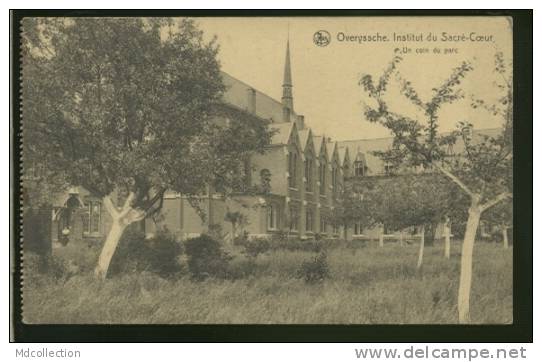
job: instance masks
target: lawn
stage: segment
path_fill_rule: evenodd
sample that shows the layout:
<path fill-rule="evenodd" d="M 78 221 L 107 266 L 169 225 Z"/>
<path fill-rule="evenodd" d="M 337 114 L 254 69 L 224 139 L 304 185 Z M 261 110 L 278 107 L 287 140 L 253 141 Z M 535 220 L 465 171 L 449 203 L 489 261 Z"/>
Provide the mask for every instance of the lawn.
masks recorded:
<path fill-rule="evenodd" d="M 441 244 L 426 247 L 423 269 L 416 271 L 417 245 L 401 247 L 395 244 L 387 244 L 381 249 L 376 244 L 355 248 L 339 246 L 328 250 L 329 278 L 319 283 L 309 284 L 296 277 L 296 272 L 304 261 L 315 257 L 315 252 L 275 250 L 257 257 L 249 275 L 241 279 L 231 280 L 208 279 L 202 282 L 192 281 L 186 273 L 173 280 L 165 279 L 147 272 L 116 276 L 105 281 L 95 279 L 90 271 L 76 273 L 67 278 L 39 274 L 27 263 L 25 280 L 23 284 L 23 320 L 27 323 L 144 323 L 176 324 L 195 323 L 288 324 L 439 324 L 457 323 L 456 300 L 459 276 L 460 242 L 452 243 L 452 256 L 450 260 L 444 259 Z M 503 250 L 501 245 L 477 241 L 475 248 L 471 310 L 472 324 L 503 324 L 512 322 L 512 249 Z M 242 269 L 247 263 L 245 256 L 238 254 L 231 263 Z"/>

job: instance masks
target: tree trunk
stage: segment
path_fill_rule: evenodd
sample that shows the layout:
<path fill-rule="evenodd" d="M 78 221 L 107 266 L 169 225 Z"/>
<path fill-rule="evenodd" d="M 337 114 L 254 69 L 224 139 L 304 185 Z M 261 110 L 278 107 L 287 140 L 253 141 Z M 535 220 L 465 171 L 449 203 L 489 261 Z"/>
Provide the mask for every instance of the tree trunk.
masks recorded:
<path fill-rule="evenodd" d="M 505 226 L 503 226 L 502 229 L 503 245 L 504 249 L 508 249 L 509 247 L 509 243 L 507 231 L 507 227 Z"/>
<path fill-rule="evenodd" d="M 399 244 L 401 247 L 404 246 L 403 237 L 403 230 L 401 230 L 399 236 Z"/>
<path fill-rule="evenodd" d="M 384 247 L 384 228 L 383 225 L 380 229 L 379 240 L 379 245 L 380 247 Z"/>
<path fill-rule="evenodd" d="M 481 210 L 477 203 L 473 202 L 470 208 L 462 248 L 461 260 L 460 279 L 458 295 L 458 303 L 459 323 L 470 323 L 470 294 L 472 279 L 473 249 L 480 218 Z"/>
<path fill-rule="evenodd" d="M 126 225 L 118 220 L 114 220 L 105 242 L 98 260 L 98 264 L 95 270 L 95 274 L 103 279 L 107 278 L 107 274 L 110 264 L 110 263 L 118 245 L 120 239 L 124 231 L 128 225 Z"/>
<path fill-rule="evenodd" d="M 450 238 L 451 230 L 449 226 L 445 224 L 444 229 L 444 246 L 445 250 L 444 251 L 445 257 L 446 259 L 450 259 L 450 249 L 451 245 Z"/>
<path fill-rule="evenodd" d="M 417 264 L 417 269 L 420 269 L 422 265 L 423 261 L 424 248 L 425 242 L 425 226 L 422 226 L 421 231 L 421 235 L 420 242 L 418 259 Z"/>
<path fill-rule="evenodd" d="M 95 275 L 103 279 L 106 278 L 112 258 L 115 252 L 121 237 L 126 228 L 133 223 L 143 220 L 145 216 L 145 212 L 132 208 L 131 204 L 135 196 L 133 193 L 130 193 L 125 202 L 123 207 L 120 211 L 114 207 L 109 196 L 104 197 L 103 202 L 105 208 L 109 213 L 113 220 L 112 226 L 109 232 L 99 257 L 97 265 L 95 269 Z"/>

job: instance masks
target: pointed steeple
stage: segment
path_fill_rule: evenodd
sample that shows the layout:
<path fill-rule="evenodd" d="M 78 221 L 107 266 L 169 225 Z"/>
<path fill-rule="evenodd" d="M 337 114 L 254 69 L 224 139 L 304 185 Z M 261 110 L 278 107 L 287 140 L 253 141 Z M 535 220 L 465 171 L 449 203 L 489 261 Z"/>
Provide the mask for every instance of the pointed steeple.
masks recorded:
<path fill-rule="evenodd" d="M 289 38 L 287 42 L 285 63 L 283 85 L 283 94 L 281 99 L 283 106 L 287 108 L 291 111 L 293 111 L 293 95 L 292 90 L 293 84 L 292 86 L 291 66 L 290 57 Z"/>

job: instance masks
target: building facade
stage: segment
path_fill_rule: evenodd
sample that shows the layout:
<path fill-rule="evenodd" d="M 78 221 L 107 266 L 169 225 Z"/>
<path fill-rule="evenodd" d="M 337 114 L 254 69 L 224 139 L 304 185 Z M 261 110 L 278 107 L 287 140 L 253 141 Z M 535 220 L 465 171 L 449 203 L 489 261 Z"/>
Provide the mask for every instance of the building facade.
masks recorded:
<path fill-rule="evenodd" d="M 371 151 L 386 150 L 392 145 L 392 138 L 342 141 L 336 142 L 325 136 L 316 134 L 306 125 L 305 118 L 294 109 L 294 98 L 289 45 L 287 43 L 281 101 L 276 100 L 224 72 L 223 79 L 226 88 L 223 104 L 231 110 L 230 117 L 240 113 L 271 122 L 269 127 L 275 131 L 270 144 L 264 154 L 254 154 L 247 161 L 248 179 L 255 183 L 268 176 L 269 192 L 260 194 L 240 193 L 227 197 L 211 191 L 200 197 L 199 208 L 205 215 L 205 219 L 193 208 L 187 197 L 173 192 L 166 193 L 161 213 L 158 217 L 149 218 L 141 223 L 141 227 L 150 237 L 160 228 L 166 228 L 181 240 L 214 230 L 221 232 L 225 240 L 231 240 L 237 233 L 246 232 L 253 237 L 268 237 L 284 231 L 294 238 L 312 238 L 317 234 L 327 238 L 378 238 L 380 234 L 386 233 L 393 237 L 393 232 L 380 227 L 365 231 L 361 224 L 355 224 L 345 230 L 330 223 L 329 218 L 337 202 L 341 189 L 348 178 L 377 176 L 391 174 L 392 168 L 374 155 Z M 73 188 L 53 206 L 52 215 L 53 224 L 52 229 L 54 245 L 74 240 L 92 243 L 99 239 L 103 239 L 109 228 L 111 221 L 100 200 L 81 188 Z M 234 229 L 226 216 L 232 213 L 243 214 L 243 222 Z M 491 136 L 499 130 L 488 130 Z"/>

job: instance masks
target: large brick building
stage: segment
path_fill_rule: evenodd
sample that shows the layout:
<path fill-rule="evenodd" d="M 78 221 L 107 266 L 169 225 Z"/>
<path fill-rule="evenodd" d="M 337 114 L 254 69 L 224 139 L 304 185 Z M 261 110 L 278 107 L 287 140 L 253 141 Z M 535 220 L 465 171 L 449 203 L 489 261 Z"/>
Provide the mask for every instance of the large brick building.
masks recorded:
<path fill-rule="evenodd" d="M 350 177 L 363 177 L 389 174 L 391 166 L 384 163 L 370 152 L 390 148 L 393 138 L 343 141 L 337 142 L 322 135 L 317 135 L 307 126 L 303 115 L 297 113 L 294 106 L 290 53 L 287 44 L 281 101 L 276 100 L 223 72 L 223 80 L 227 89 L 224 95 L 224 105 L 235 111 L 230 113 L 233 117 L 240 112 L 262 120 L 270 121 L 270 127 L 276 131 L 265 153 L 253 155 L 247 162 L 248 182 L 257 183 L 264 174 L 270 175 L 270 191 L 262 194 L 239 193 L 226 198 L 211 191 L 200 197 L 200 207 L 206 216 L 203 220 L 185 196 L 171 192 L 166 193 L 160 217 L 145 220 L 141 226 L 149 236 L 159 228 L 166 227 L 180 239 L 185 239 L 208 231 L 213 228 L 222 230 L 227 239 L 231 239 L 230 225 L 226 219 L 227 212 L 239 212 L 245 216 L 246 222 L 239 228 L 253 236 L 271 235 L 280 231 L 288 231 L 290 235 L 302 238 L 311 238 L 317 233 L 331 239 L 345 235 L 349 238 L 362 237 L 376 237 L 380 229 L 364 230 L 357 224 L 345 231 L 331 225 L 327 219 L 336 203 L 338 194 L 346 179 Z M 60 199 L 53 211 L 53 241 L 62 241 L 62 231 L 69 227 L 69 240 L 87 240 L 91 242 L 104 236 L 110 227 L 110 218 L 99 200 L 80 188 L 76 188 Z M 498 130 L 486 130 L 485 134 L 494 135 Z"/>

